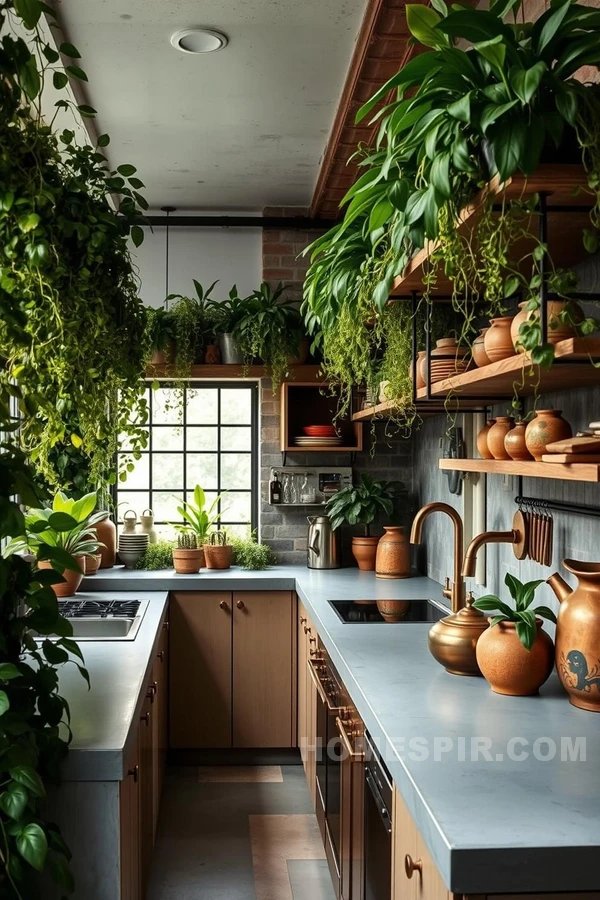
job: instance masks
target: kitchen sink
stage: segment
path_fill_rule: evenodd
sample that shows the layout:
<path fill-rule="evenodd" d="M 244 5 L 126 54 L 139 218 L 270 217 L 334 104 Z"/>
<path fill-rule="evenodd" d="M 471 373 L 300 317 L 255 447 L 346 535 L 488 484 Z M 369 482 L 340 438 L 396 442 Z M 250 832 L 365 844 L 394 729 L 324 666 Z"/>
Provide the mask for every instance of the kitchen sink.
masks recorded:
<path fill-rule="evenodd" d="M 112 639 L 128 637 L 135 622 L 135 618 L 119 618 L 115 619 L 101 618 L 76 618 L 74 619 L 69 619 L 73 628 L 73 637 L 78 639 L 85 638 L 92 640 L 105 639 Z"/>
<path fill-rule="evenodd" d="M 330 605 L 344 624 L 405 624 L 413 622 L 434 623 L 450 613 L 449 609 L 442 604 L 432 599 L 415 599 L 401 598 L 410 605 L 403 618 L 396 622 L 387 622 L 380 613 L 375 599 L 341 600 L 328 601 Z"/>
<path fill-rule="evenodd" d="M 135 639 L 147 608 L 147 601 L 131 600 L 81 600 L 73 599 L 59 600 L 59 612 L 71 623 L 73 630 L 73 637 L 79 641 L 131 641 Z"/>

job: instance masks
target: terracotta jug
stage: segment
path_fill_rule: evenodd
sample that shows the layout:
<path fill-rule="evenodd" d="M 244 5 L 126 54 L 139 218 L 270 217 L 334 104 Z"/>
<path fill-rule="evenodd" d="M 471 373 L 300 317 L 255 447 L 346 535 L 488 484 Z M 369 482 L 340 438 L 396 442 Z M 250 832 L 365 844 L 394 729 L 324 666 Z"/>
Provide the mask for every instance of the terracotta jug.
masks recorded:
<path fill-rule="evenodd" d="M 384 526 L 384 534 L 380 539 L 377 546 L 376 561 L 376 577 L 390 579 L 411 577 L 411 561 L 410 544 L 402 526 Z"/>
<path fill-rule="evenodd" d="M 484 340 L 485 342 L 485 335 L 490 328 L 487 327 L 480 330 L 480 334 L 474 339 L 472 346 L 472 357 L 474 362 L 477 367 L 482 367 L 489 364 L 490 360 L 485 351 Z"/>
<path fill-rule="evenodd" d="M 524 420 L 516 423 L 514 427 L 506 434 L 504 441 L 505 450 L 512 460 L 519 461 L 531 460 L 533 458 L 527 448 L 525 436 L 527 426 Z"/>
<path fill-rule="evenodd" d="M 354 536 L 352 539 L 352 553 L 357 562 L 358 568 L 364 571 L 374 571 L 376 558 L 377 546 L 379 538 L 372 536 Z"/>
<path fill-rule="evenodd" d="M 422 388 L 426 386 L 421 367 L 422 362 L 427 352 L 423 350 L 418 352 L 417 356 L 416 371 L 416 385 L 417 389 Z M 408 372 L 409 378 L 412 383 L 413 375 L 413 366 L 411 361 Z"/>
<path fill-rule="evenodd" d="M 588 711 L 600 712 L 600 563 L 594 563 L 565 559 L 562 566 L 579 580 L 574 591 L 557 572 L 547 580 L 560 602 L 557 619 L 556 642 L 556 668 L 562 684 L 568 694 L 572 705 Z"/>
<path fill-rule="evenodd" d="M 534 419 L 527 424 L 526 435 L 526 442 L 527 448 L 536 461 L 541 461 L 548 444 L 554 442 L 568 439 L 572 437 L 572 430 L 570 424 L 562 418 L 561 410 L 544 409 L 537 411 Z"/>
<path fill-rule="evenodd" d="M 477 448 L 480 456 L 484 459 L 492 459 L 494 458 L 488 446 L 488 435 L 491 428 L 496 422 L 496 418 L 490 418 L 485 425 L 478 433 L 477 438 Z"/>
<path fill-rule="evenodd" d="M 514 428 L 514 418 L 507 416 L 501 416 L 496 419 L 495 424 L 491 427 L 487 435 L 487 441 L 488 449 L 494 459 L 501 460 L 507 460 L 512 459 L 505 448 L 505 437 Z"/>
<path fill-rule="evenodd" d="M 513 317 L 499 317 L 491 320 L 489 328 L 484 337 L 484 346 L 485 352 L 491 363 L 514 356 L 515 352 L 512 341 L 510 330 Z"/>
<path fill-rule="evenodd" d="M 576 325 L 583 320 L 584 315 L 580 305 L 572 301 L 568 303 L 561 301 L 551 301 L 547 303 L 548 317 L 548 332 L 547 339 L 549 343 L 555 344 L 576 335 Z M 516 352 L 525 352 L 524 348 L 517 343 L 521 324 L 533 316 L 539 318 L 539 310 L 526 310 L 527 300 L 519 304 L 520 312 L 513 318 L 511 326 L 511 338 Z M 563 322 L 557 317 L 568 307 L 570 321 Z"/>
<path fill-rule="evenodd" d="M 97 523 L 94 527 L 98 540 L 103 545 L 98 549 L 101 556 L 100 569 L 114 567 L 116 560 L 116 538 L 117 530 L 114 523 L 107 515 L 107 518 Z"/>
<path fill-rule="evenodd" d="M 219 348 L 216 344 L 209 344 L 206 348 L 204 359 L 205 364 L 210 365 L 217 365 L 221 363 L 221 354 Z"/>

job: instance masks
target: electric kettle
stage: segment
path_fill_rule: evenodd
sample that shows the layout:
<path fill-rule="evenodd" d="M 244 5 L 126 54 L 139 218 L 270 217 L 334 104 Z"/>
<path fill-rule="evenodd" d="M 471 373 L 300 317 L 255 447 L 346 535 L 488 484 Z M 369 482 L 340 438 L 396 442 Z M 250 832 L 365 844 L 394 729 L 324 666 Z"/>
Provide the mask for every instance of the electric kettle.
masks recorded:
<path fill-rule="evenodd" d="M 338 534 L 332 529 L 330 519 L 326 516 L 308 516 L 307 520 L 309 524 L 308 532 L 307 567 L 314 569 L 335 569 L 340 567 L 339 556 L 339 543 Z"/>

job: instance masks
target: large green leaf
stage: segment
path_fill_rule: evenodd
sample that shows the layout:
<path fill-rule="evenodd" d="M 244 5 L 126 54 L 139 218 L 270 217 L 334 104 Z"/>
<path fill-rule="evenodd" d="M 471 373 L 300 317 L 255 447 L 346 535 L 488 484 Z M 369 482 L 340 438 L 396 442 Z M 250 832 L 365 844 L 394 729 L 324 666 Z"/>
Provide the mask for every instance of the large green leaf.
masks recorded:
<path fill-rule="evenodd" d="M 37 558 L 41 560 L 48 560 L 60 568 L 80 573 L 83 572 L 79 564 L 67 551 L 60 547 L 52 546 L 43 546 L 38 549 Z"/>
<path fill-rule="evenodd" d="M 485 135 L 489 127 L 496 121 L 504 115 L 518 103 L 517 99 L 507 103 L 503 103 L 499 105 L 494 103 L 486 104 L 483 108 L 480 117 L 479 127 Z"/>
<path fill-rule="evenodd" d="M 93 512 L 96 507 L 97 501 L 97 496 L 96 492 L 90 492 L 82 497 L 74 503 L 70 514 L 80 523 L 85 521 Z"/>
<path fill-rule="evenodd" d="M 29 797 L 27 790 L 22 784 L 12 781 L 8 785 L 5 791 L 0 794 L 0 809 L 7 815 L 14 820 L 19 820 L 22 816 L 26 808 Z"/>
<path fill-rule="evenodd" d="M 546 62 L 540 61 L 528 69 L 523 69 L 513 68 L 509 73 L 509 80 L 512 88 L 523 104 L 528 104 L 536 92 L 547 69 Z"/>
<path fill-rule="evenodd" d="M 42 871 L 45 861 L 48 847 L 45 833 L 38 823 L 30 823 L 23 828 L 16 836 L 16 845 L 19 853 L 35 870 Z"/>
<path fill-rule="evenodd" d="M 528 138 L 528 126 L 521 118 L 511 117 L 507 121 L 503 121 L 500 126 L 496 125 L 491 140 L 495 161 L 501 180 L 505 181 L 516 171 L 520 168 L 523 162 L 526 142 Z"/>
<path fill-rule="evenodd" d="M 413 58 L 394 76 L 385 83 L 358 111 L 356 115 L 357 124 L 368 115 L 376 105 L 388 95 L 395 88 L 403 88 L 418 83 L 430 73 L 441 70 L 436 51 L 429 51 Z"/>
<path fill-rule="evenodd" d="M 478 9 L 467 10 L 463 9 L 451 12 L 438 26 L 439 29 L 456 38 L 463 38 L 474 43 L 487 41 L 499 35 L 504 35 L 510 37 L 510 32 L 499 18 L 486 10 Z"/>
<path fill-rule="evenodd" d="M 442 17 L 433 9 L 423 4 L 406 4 L 406 21 L 410 32 L 419 42 L 425 46 L 436 48 L 440 48 L 448 45 L 448 37 L 435 27 L 442 21 Z"/>
<path fill-rule="evenodd" d="M 48 524 L 57 531 L 62 532 L 68 532 L 77 527 L 78 521 L 73 516 L 63 512 L 53 512 L 48 519 Z"/>
<path fill-rule="evenodd" d="M 41 797 L 45 796 L 45 788 L 39 775 L 35 769 L 30 766 L 24 765 L 18 765 L 9 769 L 9 773 L 13 781 L 23 785 L 30 793 L 37 797 Z"/>
<path fill-rule="evenodd" d="M 10 702 L 7 694 L 4 690 L 0 690 L 0 716 L 4 715 L 10 708 Z"/>
<path fill-rule="evenodd" d="M 14 7 L 17 14 L 21 17 L 26 28 L 31 30 L 36 27 L 42 12 L 42 7 L 38 0 L 14 0 Z"/>
<path fill-rule="evenodd" d="M 503 42 L 503 35 L 498 35 L 485 41 L 474 43 L 474 49 L 493 67 L 500 73 L 503 73 L 505 64 L 506 52 L 506 46 Z"/>
<path fill-rule="evenodd" d="M 570 5 L 570 0 L 555 8 L 551 8 L 544 13 L 536 22 L 532 30 L 532 43 L 538 54 L 541 54 L 545 47 L 547 46 L 558 31 L 569 11 Z"/>

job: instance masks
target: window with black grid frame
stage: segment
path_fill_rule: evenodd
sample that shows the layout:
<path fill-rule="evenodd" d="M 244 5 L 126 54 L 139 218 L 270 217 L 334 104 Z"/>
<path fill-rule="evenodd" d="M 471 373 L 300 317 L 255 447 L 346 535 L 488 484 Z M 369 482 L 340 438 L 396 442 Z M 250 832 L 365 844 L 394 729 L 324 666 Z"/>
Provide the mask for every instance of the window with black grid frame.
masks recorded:
<path fill-rule="evenodd" d="M 198 483 L 206 491 L 207 507 L 222 493 L 217 509 L 221 514 L 220 527 L 244 537 L 258 525 L 258 385 L 254 382 L 191 382 L 184 389 L 161 386 L 148 389 L 149 419 L 148 426 L 148 446 L 139 459 L 132 461 L 125 448 L 118 461 L 120 473 L 133 461 L 133 470 L 127 473 L 126 481 L 118 481 L 116 492 L 119 524 L 127 510 L 132 509 L 139 515 L 146 509 L 153 510 L 158 536 L 170 539 L 175 535 L 174 525 L 183 522 L 177 511 L 180 499 L 192 500 L 194 488 Z"/>

